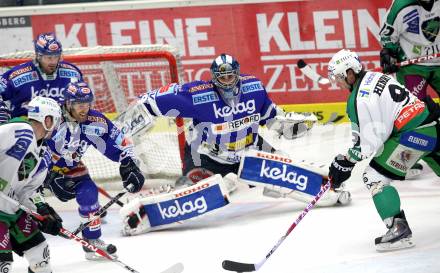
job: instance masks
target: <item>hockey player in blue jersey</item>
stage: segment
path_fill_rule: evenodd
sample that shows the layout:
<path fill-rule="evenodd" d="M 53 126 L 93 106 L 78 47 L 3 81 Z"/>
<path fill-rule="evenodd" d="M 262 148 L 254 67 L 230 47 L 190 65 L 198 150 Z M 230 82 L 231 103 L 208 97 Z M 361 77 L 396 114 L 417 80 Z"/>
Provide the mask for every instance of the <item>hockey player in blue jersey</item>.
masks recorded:
<path fill-rule="evenodd" d="M 192 124 L 190 130 L 189 142 L 184 149 L 184 161 L 183 176 L 176 184 L 185 181 L 186 186 L 199 182 L 208 187 L 223 184 L 221 194 L 225 194 L 225 187 L 229 192 L 234 190 L 241 159 L 246 150 L 257 150 L 269 152 L 276 152 L 273 148 L 258 135 L 259 127 L 264 125 L 290 139 L 302 136 L 317 120 L 313 114 L 286 113 L 271 101 L 261 81 L 253 75 L 240 74 L 240 66 L 237 60 L 226 54 L 222 54 L 213 61 L 210 69 L 212 77 L 211 81 L 195 81 L 181 85 L 173 83 L 159 89 L 147 92 L 141 98 L 139 103 L 143 104 L 152 116 L 165 116 L 191 118 Z M 139 208 L 139 204 L 150 206 L 152 201 L 147 198 L 145 200 L 135 201 L 125 206 L 121 211 L 124 221 L 123 233 L 129 235 L 137 234 L 169 224 L 171 220 L 182 220 L 185 215 L 190 215 L 184 211 L 177 213 L 168 213 L 179 209 L 176 205 L 160 203 L 159 220 L 148 217 L 149 221 L 145 223 L 146 207 Z M 286 188 L 273 184 L 266 184 L 263 194 L 272 197 L 286 197 L 306 201 L 303 197 L 298 195 L 290 188 Z M 343 197 L 342 203 L 350 203 L 350 196 L 348 192 L 344 194 L 332 192 L 326 195 L 331 197 L 326 205 L 334 205 Z M 192 200 L 193 208 L 203 208 L 199 211 L 208 212 L 210 197 L 204 199 L 207 206 L 203 206 L 199 199 Z M 173 192 L 174 196 L 181 196 L 193 191 L 201 194 L 204 190 L 194 185 L 182 193 Z M 220 204 L 224 205 L 219 193 L 213 207 L 218 208 Z M 223 181 L 213 178 L 215 173 L 223 176 Z M 190 204 L 187 199 L 183 204 Z M 169 206 L 169 211 L 163 208 Z"/>
<path fill-rule="evenodd" d="M 34 42 L 35 56 L 34 60 L 21 64 L 12 68 L 3 74 L 0 79 L 0 95 L 3 101 L 7 103 L 12 117 L 26 116 L 27 112 L 27 104 L 36 96 L 41 96 L 53 98 L 59 103 L 63 97 L 63 91 L 65 87 L 69 82 L 82 80 L 82 74 L 76 66 L 62 60 L 62 46 L 59 40 L 56 38 L 54 33 L 43 33 L 38 35 Z M 5 114 L 0 114 L 0 118 L 4 119 Z M 0 101 L 0 112 L 6 112 L 2 111 Z"/>
<path fill-rule="evenodd" d="M 275 128 L 287 138 L 293 138 L 305 132 L 311 126 L 301 122 L 308 119 L 313 123 L 317 119 L 313 116 L 295 115 L 298 120 L 295 124 L 274 122 L 277 115 L 285 116 L 284 111 L 276 106 L 270 99 L 261 81 L 253 75 L 240 74 L 240 67 L 238 61 L 228 54 L 222 54 L 213 61 L 211 68 L 212 81 L 196 81 L 180 85 L 173 83 L 159 89 L 148 92 L 140 99 L 148 110 L 153 116 L 178 116 L 192 119 L 193 123 L 190 129 L 191 135 L 191 143 L 185 147 L 184 168 L 183 174 L 194 181 L 199 177 L 206 177 L 215 173 L 225 175 L 229 173 L 237 173 L 240 160 L 240 155 L 246 148 L 255 147 L 260 150 L 274 151 L 274 149 L 258 135 L 259 125 L 267 125 L 271 128 Z M 303 129 L 298 130 L 298 122 L 304 125 Z"/>
<path fill-rule="evenodd" d="M 135 161 L 132 144 L 126 139 L 121 131 L 108 119 L 101 113 L 90 108 L 94 97 L 92 91 L 85 82 L 69 83 L 64 90 L 64 104 L 62 108 L 64 121 L 48 143 L 53 155 L 54 165 L 46 178 L 45 185 L 62 201 L 67 201 L 75 198 L 79 206 L 79 213 L 83 221 L 87 221 L 100 207 L 98 200 L 98 188 L 91 178 L 86 167 L 81 160 L 87 149 L 91 145 L 112 161 L 120 162 L 120 174 L 125 188 L 130 192 L 138 192 L 143 186 L 144 178 Z M 101 229 L 99 218 L 83 231 L 83 238 L 87 240 L 92 244 L 114 256 L 116 247 L 101 240 Z M 86 258 L 92 260 L 101 258 L 88 249 L 84 248 Z"/>

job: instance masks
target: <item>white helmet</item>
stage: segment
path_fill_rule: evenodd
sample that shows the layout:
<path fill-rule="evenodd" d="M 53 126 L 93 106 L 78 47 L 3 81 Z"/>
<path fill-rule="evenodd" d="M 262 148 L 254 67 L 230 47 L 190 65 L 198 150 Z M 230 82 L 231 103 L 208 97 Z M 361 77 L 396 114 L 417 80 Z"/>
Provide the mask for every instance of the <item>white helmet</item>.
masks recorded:
<path fill-rule="evenodd" d="M 39 122 L 43 125 L 44 129 L 48 131 L 51 131 L 56 128 L 59 124 L 61 120 L 61 109 L 57 102 L 54 99 L 45 97 L 37 96 L 29 102 L 28 107 L 28 118 L 31 120 L 35 120 Z M 44 121 L 47 116 L 51 116 L 53 120 L 53 124 L 52 124 L 51 128 L 47 128 Z"/>
<path fill-rule="evenodd" d="M 346 49 L 342 49 L 333 56 L 328 65 L 328 76 L 330 80 L 334 81 L 338 78 L 345 79 L 347 76 L 347 70 L 352 69 L 356 74 L 360 72 L 363 68 L 359 58 L 356 53 Z"/>

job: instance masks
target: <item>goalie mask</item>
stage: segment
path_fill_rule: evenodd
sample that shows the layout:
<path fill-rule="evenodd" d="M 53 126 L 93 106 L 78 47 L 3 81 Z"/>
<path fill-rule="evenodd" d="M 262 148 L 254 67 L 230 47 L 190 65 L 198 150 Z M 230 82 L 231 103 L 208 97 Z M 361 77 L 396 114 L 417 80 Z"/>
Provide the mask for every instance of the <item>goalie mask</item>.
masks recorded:
<path fill-rule="evenodd" d="M 40 68 L 44 73 L 49 75 L 53 74 L 56 70 L 59 62 L 61 58 L 62 51 L 62 47 L 60 42 L 56 38 L 54 33 L 43 33 L 37 36 L 34 42 L 34 46 L 36 58 Z"/>
<path fill-rule="evenodd" d="M 79 122 L 83 122 L 87 119 L 89 110 L 94 99 L 94 96 L 92 91 L 89 87 L 86 82 L 77 82 L 73 83 L 69 83 L 63 92 L 65 108 L 70 116 L 67 118 L 72 118 Z"/>
<path fill-rule="evenodd" d="M 231 99 L 238 95 L 239 91 L 238 85 L 239 81 L 240 70 L 240 66 L 237 60 L 236 60 L 231 56 L 226 54 L 222 54 L 213 61 L 210 69 L 213 83 L 218 89 L 222 95 L 226 99 Z"/>

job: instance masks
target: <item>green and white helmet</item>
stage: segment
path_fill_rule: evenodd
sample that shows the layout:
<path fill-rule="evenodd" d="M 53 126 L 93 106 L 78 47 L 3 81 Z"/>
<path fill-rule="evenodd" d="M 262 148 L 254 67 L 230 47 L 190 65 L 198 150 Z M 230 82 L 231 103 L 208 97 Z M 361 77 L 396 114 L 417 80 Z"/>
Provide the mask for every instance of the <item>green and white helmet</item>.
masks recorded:
<path fill-rule="evenodd" d="M 54 99 L 46 97 L 37 96 L 30 101 L 28 105 L 28 118 L 31 120 L 35 120 L 43 124 L 44 130 L 51 131 L 57 127 L 61 121 L 61 109 L 58 103 Z M 52 124 L 51 128 L 47 128 L 44 121 L 47 116 L 51 116 L 53 120 L 53 124 Z"/>
<path fill-rule="evenodd" d="M 328 65 L 328 76 L 330 80 L 334 81 L 338 78 L 341 79 L 345 79 L 347 76 L 347 70 L 352 69 L 356 73 L 361 72 L 363 68 L 359 58 L 356 53 L 346 49 L 342 49 L 333 56 L 330 61 Z"/>

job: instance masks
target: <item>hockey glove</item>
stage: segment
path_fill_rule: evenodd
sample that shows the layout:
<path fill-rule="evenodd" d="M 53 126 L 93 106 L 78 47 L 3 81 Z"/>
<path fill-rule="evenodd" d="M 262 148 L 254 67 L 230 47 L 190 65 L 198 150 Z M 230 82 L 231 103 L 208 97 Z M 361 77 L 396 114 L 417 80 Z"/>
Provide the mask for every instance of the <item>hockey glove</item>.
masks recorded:
<path fill-rule="evenodd" d="M 41 231 L 45 233 L 50 234 L 55 236 L 59 234 L 61 227 L 62 229 L 62 224 L 63 220 L 61 218 L 49 204 L 45 203 L 38 203 L 36 204 L 37 208 L 37 212 L 42 216 L 44 216 L 44 220 L 37 220 L 38 225 L 40 230 Z"/>
<path fill-rule="evenodd" d="M 49 189 L 57 198 L 63 202 L 66 202 L 71 199 L 75 198 L 76 193 L 75 192 L 76 182 L 70 178 L 67 177 L 62 174 L 52 171 L 50 171 L 46 177 L 44 183 L 44 187 Z"/>
<path fill-rule="evenodd" d="M 340 154 L 340 155 L 336 156 L 329 168 L 329 172 L 328 176 L 331 181 L 333 190 L 334 189 L 338 189 L 344 181 L 346 181 L 351 175 L 351 173 L 355 164 L 347 159 L 346 157 Z"/>
<path fill-rule="evenodd" d="M 120 174 L 123 182 L 123 186 L 131 193 L 135 193 L 141 190 L 142 187 L 145 179 L 139 168 L 134 161 L 130 158 L 127 158 L 121 161 L 120 170 Z M 129 188 L 129 185 L 133 185 L 131 186 Z"/>
<path fill-rule="evenodd" d="M 390 49 L 386 48 L 383 48 L 380 52 L 380 65 L 383 69 L 383 73 L 393 73 L 397 72 L 398 68 L 395 64 L 396 62 L 397 54 L 393 53 Z"/>
<path fill-rule="evenodd" d="M 0 124 L 2 124 L 8 122 L 11 117 L 9 108 L 4 101 L 0 98 Z"/>

